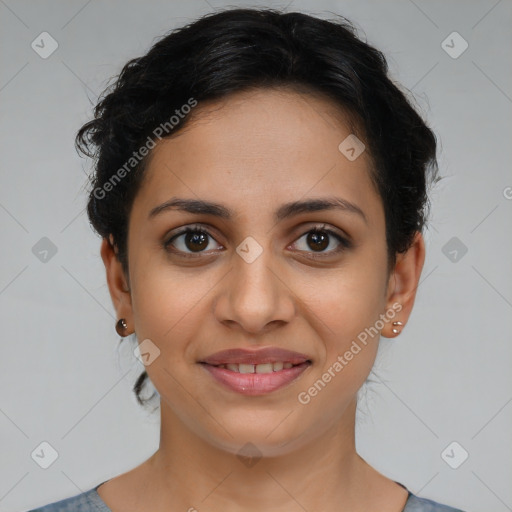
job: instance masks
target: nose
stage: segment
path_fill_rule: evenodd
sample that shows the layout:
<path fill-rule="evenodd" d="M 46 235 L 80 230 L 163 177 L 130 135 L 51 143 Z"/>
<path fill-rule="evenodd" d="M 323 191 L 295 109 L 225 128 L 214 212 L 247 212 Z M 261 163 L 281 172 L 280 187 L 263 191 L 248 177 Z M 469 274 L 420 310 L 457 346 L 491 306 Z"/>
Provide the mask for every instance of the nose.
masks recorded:
<path fill-rule="evenodd" d="M 256 260 L 249 263 L 235 254 L 232 268 L 225 278 L 215 302 L 214 312 L 218 321 L 231 328 L 235 328 L 251 334 L 255 334 L 267 332 L 272 329 L 289 323 L 295 315 L 296 311 L 294 295 L 284 273 L 272 268 L 271 251 L 267 248 Z"/>

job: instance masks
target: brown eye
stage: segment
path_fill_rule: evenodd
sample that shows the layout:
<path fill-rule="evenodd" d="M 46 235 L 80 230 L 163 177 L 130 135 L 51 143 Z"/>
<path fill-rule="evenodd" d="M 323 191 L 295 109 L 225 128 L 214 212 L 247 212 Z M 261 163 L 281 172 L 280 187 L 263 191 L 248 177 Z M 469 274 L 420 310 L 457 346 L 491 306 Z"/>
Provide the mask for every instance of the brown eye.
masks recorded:
<path fill-rule="evenodd" d="M 352 246 L 351 242 L 332 230 L 325 228 L 314 228 L 301 236 L 295 243 L 295 244 L 300 252 L 313 253 L 312 256 L 316 256 L 315 253 L 321 256 L 327 256 L 336 254 Z M 300 240 L 304 240 L 302 244 Z M 325 250 L 330 247 L 332 249 Z"/>
<path fill-rule="evenodd" d="M 313 232 L 308 233 L 307 238 L 307 244 L 315 251 L 322 251 L 329 246 L 329 236 L 322 232 L 311 231 Z"/>
<path fill-rule="evenodd" d="M 199 254 L 205 251 L 210 246 L 210 239 L 214 240 L 212 236 L 204 229 L 188 228 L 173 236 L 164 244 L 165 248 L 174 253 L 183 253 L 183 255 Z"/>
<path fill-rule="evenodd" d="M 208 245 L 208 235 L 202 232 L 189 232 L 185 234 L 184 244 L 187 248 L 193 251 L 201 251 L 205 249 Z"/>

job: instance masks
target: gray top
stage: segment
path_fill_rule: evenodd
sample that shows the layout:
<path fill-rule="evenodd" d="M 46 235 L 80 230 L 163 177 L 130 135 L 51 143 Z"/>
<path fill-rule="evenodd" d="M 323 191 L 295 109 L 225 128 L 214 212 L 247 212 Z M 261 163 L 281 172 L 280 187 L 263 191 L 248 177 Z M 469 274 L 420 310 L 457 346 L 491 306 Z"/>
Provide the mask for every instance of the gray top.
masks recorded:
<path fill-rule="evenodd" d="M 31 510 L 27 512 L 112 512 L 101 498 L 97 492 L 97 488 L 105 482 L 101 482 L 100 484 L 85 492 L 69 498 L 35 509 Z M 408 499 L 402 512 L 463 512 L 463 511 L 423 498 L 416 496 L 409 491 L 403 484 L 396 482 L 408 491 Z"/>

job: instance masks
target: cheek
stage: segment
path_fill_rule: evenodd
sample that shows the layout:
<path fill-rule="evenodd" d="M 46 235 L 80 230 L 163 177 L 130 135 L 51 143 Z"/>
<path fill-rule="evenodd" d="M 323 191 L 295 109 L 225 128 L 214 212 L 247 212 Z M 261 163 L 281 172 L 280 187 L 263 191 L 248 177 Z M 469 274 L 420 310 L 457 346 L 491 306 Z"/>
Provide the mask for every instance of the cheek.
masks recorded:
<path fill-rule="evenodd" d="M 150 364 L 146 365 L 145 369 L 151 381 L 161 396 L 176 410 L 185 409 L 189 399 L 187 393 L 184 394 L 180 383 L 184 382 L 183 375 L 187 376 L 193 357 L 189 353 L 189 340 L 193 339 L 201 325 L 198 319 L 206 314 L 203 308 L 206 301 L 200 301 L 206 290 L 194 285 L 195 282 L 164 270 L 154 266 L 152 272 L 146 272 L 143 278 L 134 281 L 132 302 L 133 306 L 134 324 L 139 344 L 148 338 L 159 350 L 152 349 L 156 355 Z"/>
<path fill-rule="evenodd" d="M 340 335 L 343 339 L 349 336 L 356 336 L 364 328 L 374 324 L 385 306 L 385 297 L 386 283 L 384 271 L 375 266 L 358 264 L 345 267 L 322 278 L 318 276 L 310 279 L 316 283 L 316 287 L 311 287 L 311 282 L 306 276 L 303 284 L 307 291 L 309 305 L 322 322 L 327 330 L 334 336 Z"/>
<path fill-rule="evenodd" d="M 176 272 L 169 272 L 154 266 L 152 272 L 145 272 L 143 276 L 134 280 L 132 301 L 135 327 L 139 341 L 148 338 L 156 344 L 165 355 L 178 355 L 180 351 L 167 349 L 172 345 L 175 349 L 182 339 L 187 339 L 187 334 L 193 329 L 197 329 L 197 316 L 200 312 L 205 302 L 200 301 L 209 288 L 208 283 L 202 281 L 201 286 L 194 286 L 195 282 L 188 277 Z"/>
<path fill-rule="evenodd" d="M 318 355 L 320 364 L 324 372 L 333 366 L 340 356 L 345 360 L 340 363 L 344 366 L 342 373 L 334 371 L 338 376 L 337 381 L 348 379 L 356 384 L 362 383 L 371 369 L 377 352 L 379 336 L 375 326 L 385 308 L 385 292 L 386 276 L 384 266 L 376 263 L 371 264 L 362 256 L 334 272 L 330 272 L 322 277 L 318 275 L 314 278 L 305 275 L 302 282 L 305 298 L 307 295 L 307 306 L 304 311 L 310 311 L 309 318 L 316 335 L 321 341 L 321 351 Z M 317 283 L 313 288 L 312 282 Z"/>
<path fill-rule="evenodd" d="M 339 420 L 345 409 L 367 378 L 373 366 L 377 354 L 379 337 L 378 332 L 373 329 L 382 311 L 385 301 L 381 298 L 383 282 L 377 273 L 366 272 L 363 276 L 354 270 L 349 277 L 326 280 L 321 288 L 308 299 L 310 310 L 314 314 L 310 316 L 315 334 L 321 341 L 318 365 L 317 369 L 304 384 L 298 399 L 299 403 L 307 407 L 312 416 L 322 414 L 326 422 Z"/>

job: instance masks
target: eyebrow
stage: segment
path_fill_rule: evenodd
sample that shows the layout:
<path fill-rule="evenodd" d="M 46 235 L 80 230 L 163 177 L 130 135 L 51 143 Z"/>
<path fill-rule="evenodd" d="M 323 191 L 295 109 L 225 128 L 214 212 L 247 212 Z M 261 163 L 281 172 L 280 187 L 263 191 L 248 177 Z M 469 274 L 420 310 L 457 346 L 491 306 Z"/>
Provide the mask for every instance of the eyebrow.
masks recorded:
<path fill-rule="evenodd" d="M 344 199 L 336 197 L 326 197 L 328 198 L 311 199 L 286 203 L 280 206 L 276 211 L 274 217 L 276 222 L 278 222 L 296 215 L 303 213 L 331 210 L 337 210 L 357 214 L 367 223 L 367 218 L 363 211 L 356 205 Z M 171 199 L 153 208 L 149 213 L 148 218 L 152 219 L 166 210 L 173 209 L 194 214 L 199 214 L 215 216 L 225 220 L 232 220 L 235 216 L 235 212 L 221 204 L 204 200 L 177 198 L 171 198 Z"/>

